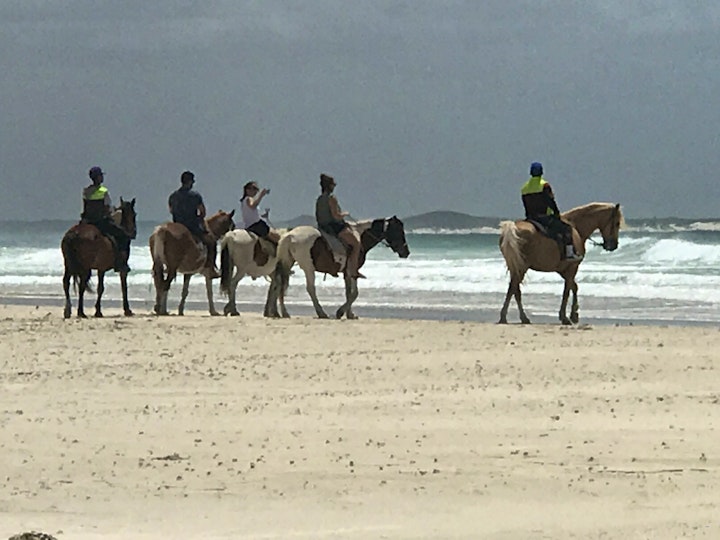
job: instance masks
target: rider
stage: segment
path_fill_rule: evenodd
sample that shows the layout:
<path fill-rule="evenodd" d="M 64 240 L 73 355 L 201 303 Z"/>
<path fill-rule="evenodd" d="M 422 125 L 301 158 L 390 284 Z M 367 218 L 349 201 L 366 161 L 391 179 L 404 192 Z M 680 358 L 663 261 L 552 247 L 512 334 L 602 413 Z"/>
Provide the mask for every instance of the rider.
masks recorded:
<path fill-rule="evenodd" d="M 246 183 L 243 188 L 243 195 L 240 200 L 244 224 L 244 228 L 262 238 L 264 238 L 273 243 L 277 244 L 281 238 L 276 231 L 271 230 L 266 220 L 268 216 L 268 211 L 260 215 L 258 207 L 264 196 L 270 193 L 270 188 L 264 188 L 261 190 L 256 182 L 251 180 Z"/>
<path fill-rule="evenodd" d="M 347 263 L 348 274 L 354 278 L 365 278 L 359 271 L 360 242 L 356 235 L 344 219 L 350 213 L 342 211 L 333 192 L 336 185 L 334 178 L 325 174 L 320 174 L 321 193 L 316 202 L 316 218 L 319 229 L 342 240 L 350 250 Z"/>
<path fill-rule="evenodd" d="M 98 228 L 101 233 L 110 238 L 114 245 L 115 258 L 114 263 L 114 270 L 120 272 L 130 272 L 127 262 L 129 257 L 130 239 L 127 233 L 112 220 L 112 207 L 108 189 L 102 185 L 104 178 L 104 173 L 99 166 L 94 166 L 87 172 L 93 183 L 82 190 L 83 210 L 81 217 L 81 223 L 91 224 Z"/>
<path fill-rule="evenodd" d="M 181 175 L 181 187 L 170 195 L 168 202 L 169 209 L 174 222 L 184 225 L 194 237 L 203 242 L 207 248 L 207 256 L 205 266 L 208 270 L 208 274 L 211 279 L 221 277 L 215 265 L 217 247 L 216 244 L 217 240 L 213 234 L 206 229 L 205 224 L 206 211 L 202 197 L 199 193 L 191 189 L 195 181 L 195 174 L 189 171 L 184 171 Z"/>
<path fill-rule="evenodd" d="M 537 221 L 548 229 L 549 234 L 561 237 L 566 249 L 562 253 L 564 260 L 574 261 L 582 260 L 582 256 L 575 252 L 573 241 L 572 227 L 561 219 L 551 186 L 543 177 L 543 165 L 538 162 L 533 162 L 530 167 L 530 179 L 521 187 L 522 198 L 525 209 L 526 219 Z"/>

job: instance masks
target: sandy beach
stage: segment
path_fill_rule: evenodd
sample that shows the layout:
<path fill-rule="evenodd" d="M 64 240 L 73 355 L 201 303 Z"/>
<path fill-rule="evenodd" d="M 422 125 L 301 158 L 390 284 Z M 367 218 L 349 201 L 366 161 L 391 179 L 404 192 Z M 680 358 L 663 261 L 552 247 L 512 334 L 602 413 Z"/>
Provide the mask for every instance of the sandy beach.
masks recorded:
<path fill-rule="evenodd" d="M 720 376 L 717 369 L 720 331 L 715 327 L 509 325 L 388 319 L 325 322 L 308 317 L 269 321 L 254 313 L 235 318 L 214 318 L 199 310 L 182 317 L 120 317 L 117 309 L 106 309 L 106 319 L 62 320 L 60 308 L 0 305 L 0 450 L 3 456 L 0 495 L 0 538 L 36 529 L 66 540 L 184 538 L 220 539 L 601 538 L 720 538 Z"/>

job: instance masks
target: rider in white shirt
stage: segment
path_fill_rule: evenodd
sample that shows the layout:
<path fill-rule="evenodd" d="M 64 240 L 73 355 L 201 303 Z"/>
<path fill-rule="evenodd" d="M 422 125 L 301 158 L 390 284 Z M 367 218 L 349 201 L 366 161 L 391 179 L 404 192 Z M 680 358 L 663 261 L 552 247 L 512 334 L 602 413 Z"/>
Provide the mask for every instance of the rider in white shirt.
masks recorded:
<path fill-rule="evenodd" d="M 271 230 L 264 218 L 267 214 L 260 215 L 258 207 L 264 196 L 270 193 L 270 189 L 263 188 L 261 191 L 255 181 L 249 181 L 244 185 L 243 192 L 243 197 L 240 199 L 242 216 L 244 224 L 244 228 L 260 237 L 277 244 L 279 240 L 279 236 L 277 232 Z"/>

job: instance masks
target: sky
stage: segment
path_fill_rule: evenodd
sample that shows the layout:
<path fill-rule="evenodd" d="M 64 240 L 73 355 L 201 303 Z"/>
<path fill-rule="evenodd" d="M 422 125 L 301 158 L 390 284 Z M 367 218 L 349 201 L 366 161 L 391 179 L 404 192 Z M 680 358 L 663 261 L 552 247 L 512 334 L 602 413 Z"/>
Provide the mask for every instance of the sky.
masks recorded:
<path fill-rule="evenodd" d="M 481 216 L 520 217 L 523 211 L 519 191 L 532 161 L 542 161 L 561 210 L 594 201 L 620 202 L 628 218 L 669 217 L 718 218 L 720 162 L 720 3 L 712 0 L 574 0 L 395 1 L 287 0 L 123 0 L 1 0 L 0 5 L 0 219 L 77 219 L 89 167 L 99 165 L 106 171 L 105 184 L 114 200 L 135 198 L 139 220 L 168 220 L 167 196 L 178 187 L 181 171 L 193 171 L 209 212 L 238 208 L 243 184 L 251 179 L 272 190 L 262 204 L 278 222 L 313 212 L 321 172 L 335 176 L 339 203 L 356 219 L 450 210 Z"/>

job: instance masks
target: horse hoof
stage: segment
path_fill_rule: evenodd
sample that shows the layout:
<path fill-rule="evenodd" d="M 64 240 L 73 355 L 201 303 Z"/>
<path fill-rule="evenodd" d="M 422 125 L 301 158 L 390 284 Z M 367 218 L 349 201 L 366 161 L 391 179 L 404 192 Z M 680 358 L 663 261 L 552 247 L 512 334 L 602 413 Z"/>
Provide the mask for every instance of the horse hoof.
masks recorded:
<path fill-rule="evenodd" d="M 520 320 L 523 325 L 528 325 L 532 324 L 530 320 L 527 318 L 524 318 Z"/>
<path fill-rule="evenodd" d="M 570 319 L 573 324 L 578 324 L 579 322 L 579 316 L 578 314 L 575 314 L 571 315 Z"/>
<path fill-rule="evenodd" d="M 95 319 L 96 318 L 103 318 L 103 314 L 99 311 L 94 314 Z"/>
<path fill-rule="evenodd" d="M 498 322 L 497 324 L 507 324 L 507 319 L 505 318 L 501 318 Z"/>
<path fill-rule="evenodd" d="M 124 315 L 130 317 L 134 316 L 134 312 L 133 312 L 130 310 L 125 310 L 124 313 Z"/>
<path fill-rule="evenodd" d="M 353 313 L 348 313 L 347 315 L 347 319 L 352 320 L 357 320 L 358 318 L 358 316 Z"/>
<path fill-rule="evenodd" d="M 571 326 L 572 324 L 572 322 L 568 319 L 566 318 L 561 320 L 561 324 L 567 326 Z"/>
<path fill-rule="evenodd" d="M 71 311 L 68 309 L 66 309 L 63 314 L 63 318 L 66 319 L 70 318 L 71 316 Z"/>
<path fill-rule="evenodd" d="M 78 313 L 77 317 L 82 319 L 86 319 L 89 317 L 83 313 Z"/>
<path fill-rule="evenodd" d="M 220 313 L 216 311 L 212 311 L 211 310 L 210 315 L 214 317 L 216 316 L 220 316 Z"/>
<path fill-rule="evenodd" d="M 319 313 L 318 316 L 319 319 L 327 319 L 329 318 L 327 314 L 325 313 Z"/>

